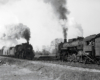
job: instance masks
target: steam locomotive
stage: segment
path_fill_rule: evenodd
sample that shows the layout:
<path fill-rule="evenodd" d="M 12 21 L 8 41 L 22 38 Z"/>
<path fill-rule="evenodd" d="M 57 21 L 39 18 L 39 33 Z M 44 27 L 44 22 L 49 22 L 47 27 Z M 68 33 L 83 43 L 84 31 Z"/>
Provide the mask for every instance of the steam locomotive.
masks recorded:
<path fill-rule="evenodd" d="M 66 43 L 66 38 L 63 43 L 61 42 L 58 47 L 58 51 L 57 55 L 56 55 L 58 59 L 65 61 L 76 62 L 91 63 L 95 63 L 100 64 L 100 34 L 93 34 L 95 35 L 91 35 L 84 38 L 85 37 L 80 37 L 67 40 L 69 41 L 67 42 Z"/>
<path fill-rule="evenodd" d="M 23 43 L 19 45 L 14 46 L 16 47 L 9 47 L 11 48 L 4 47 L 2 50 L 2 51 L 3 54 L 1 55 L 12 56 L 17 58 L 28 59 L 32 60 L 34 57 L 35 56 L 33 48 L 31 44 L 27 43 Z"/>

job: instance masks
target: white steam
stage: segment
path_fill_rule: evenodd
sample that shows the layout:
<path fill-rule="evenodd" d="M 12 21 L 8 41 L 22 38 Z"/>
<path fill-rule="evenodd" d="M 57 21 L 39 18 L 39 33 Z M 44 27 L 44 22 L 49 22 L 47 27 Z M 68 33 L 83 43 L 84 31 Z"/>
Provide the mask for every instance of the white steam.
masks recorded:
<path fill-rule="evenodd" d="M 83 37 L 83 29 L 81 25 L 77 23 L 73 17 L 68 17 L 68 25 L 67 23 L 68 27 L 68 39 L 80 37 Z"/>

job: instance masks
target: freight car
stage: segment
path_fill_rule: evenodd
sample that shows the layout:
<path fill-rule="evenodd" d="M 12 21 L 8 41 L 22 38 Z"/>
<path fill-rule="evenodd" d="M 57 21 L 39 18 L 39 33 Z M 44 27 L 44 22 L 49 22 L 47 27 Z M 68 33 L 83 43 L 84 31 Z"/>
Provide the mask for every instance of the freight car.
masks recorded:
<path fill-rule="evenodd" d="M 99 65 L 100 61 L 100 34 L 96 34 L 98 35 L 91 35 L 85 38 L 81 37 L 76 38 L 72 39 L 71 39 L 67 42 L 60 43 L 58 47 L 58 51 L 57 58 L 59 58 L 61 60 L 66 61 L 70 61 L 71 62 L 72 61 L 77 62 L 92 63 L 90 62 L 94 63 L 98 63 Z"/>

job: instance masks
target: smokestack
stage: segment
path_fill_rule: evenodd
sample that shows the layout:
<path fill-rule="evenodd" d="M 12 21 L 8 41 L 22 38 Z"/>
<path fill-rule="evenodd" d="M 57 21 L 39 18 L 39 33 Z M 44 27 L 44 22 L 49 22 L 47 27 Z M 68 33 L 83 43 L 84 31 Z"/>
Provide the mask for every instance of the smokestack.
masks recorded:
<path fill-rule="evenodd" d="M 64 43 L 68 42 L 67 41 L 67 39 L 64 39 Z"/>

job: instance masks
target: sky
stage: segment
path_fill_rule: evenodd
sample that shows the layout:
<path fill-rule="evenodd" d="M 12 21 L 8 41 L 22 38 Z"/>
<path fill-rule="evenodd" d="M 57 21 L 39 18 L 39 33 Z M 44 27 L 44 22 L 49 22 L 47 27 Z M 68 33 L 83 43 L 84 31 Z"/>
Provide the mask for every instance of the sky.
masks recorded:
<path fill-rule="evenodd" d="M 2 37 L 2 34 L 6 32 L 6 28 L 5 27 L 6 25 L 22 23 L 28 27 L 30 28 L 31 34 L 30 42 L 33 46 L 34 49 L 42 49 L 42 46 L 45 45 L 50 45 L 51 41 L 55 39 L 56 38 L 63 38 L 62 27 L 60 23 L 56 13 L 55 13 L 53 8 L 51 4 L 50 6 L 50 3 L 46 3 L 42 0 L 0 0 L 0 34 Z M 68 39 L 73 38 L 79 36 L 83 36 L 85 37 L 94 34 L 98 34 L 100 29 L 100 0 L 67 0 L 66 7 L 69 11 L 70 12 L 69 15 L 66 14 L 68 18 L 66 27 L 68 28 L 68 32 L 67 37 Z M 12 40 L 0 40 L 1 45 L 0 46 L 1 48 L 3 45 L 8 46 L 16 45 L 16 43 L 21 44 L 19 43 L 26 42 L 24 39 L 21 39 L 17 40 L 17 42 L 11 39 Z"/>
<path fill-rule="evenodd" d="M 93 34 L 97 34 L 100 33 L 100 0 L 68 0 L 68 1 L 67 5 L 70 11 L 70 16 L 74 17 L 77 22 L 81 24 L 82 27 L 84 32 L 83 35 L 85 37 Z"/>

